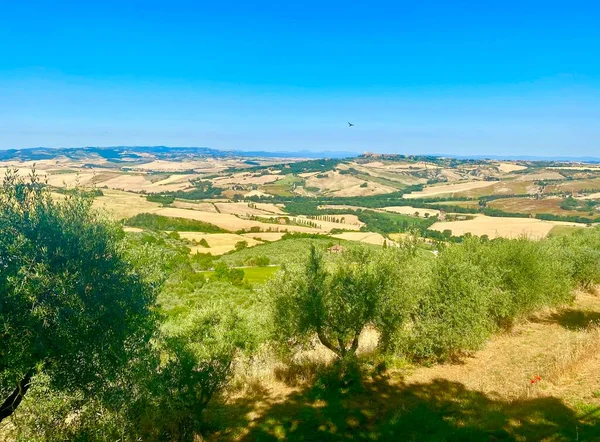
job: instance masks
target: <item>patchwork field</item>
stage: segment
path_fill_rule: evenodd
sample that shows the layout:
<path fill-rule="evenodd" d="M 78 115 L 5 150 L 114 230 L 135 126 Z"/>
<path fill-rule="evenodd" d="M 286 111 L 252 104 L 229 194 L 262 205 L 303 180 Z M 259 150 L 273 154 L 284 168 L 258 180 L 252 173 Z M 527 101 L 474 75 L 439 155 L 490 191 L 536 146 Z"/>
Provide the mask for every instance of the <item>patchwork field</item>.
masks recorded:
<path fill-rule="evenodd" d="M 537 214 L 551 214 L 567 216 L 582 216 L 586 217 L 590 216 L 588 211 L 566 210 L 561 208 L 561 204 L 564 200 L 563 198 L 553 197 L 540 199 L 526 198 L 514 198 L 500 199 L 489 202 L 487 206 L 497 209 L 512 213 Z M 600 212 L 596 214 L 591 216 L 600 216 Z"/>
<path fill-rule="evenodd" d="M 191 253 L 209 253 L 213 255 L 221 255 L 235 249 L 235 245 L 240 242 L 243 241 L 247 242 L 247 246 L 250 247 L 263 243 L 252 238 L 235 234 L 223 233 L 212 234 L 196 232 L 178 232 L 181 237 L 187 240 L 198 243 L 203 239 L 208 243 L 209 247 L 204 247 L 200 245 L 191 245 Z"/>
<path fill-rule="evenodd" d="M 103 196 L 94 198 L 94 207 L 105 210 L 117 219 L 129 218 L 140 213 L 153 213 L 160 209 L 161 205 L 157 203 L 149 202 L 146 200 L 145 196 L 132 193 L 113 190 L 103 190 Z"/>
<path fill-rule="evenodd" d="M 239 218 L 234 215 L 229 214 L 205 212 L 194 210 L 171 208 L 160 208 L 154 211 L 155 214 L 171 217 L 177 217 L 203 221 L 217 226 L 223 229 L 231 231 L 236 231 L 255 227 L 265 231 L 281 232 L 285 231 L 294 232 L 319 233 L 321 229 L 283 224 L 270 224 L 257 221 L 253 221 Z"/>
<path fill-rule="evenodd" d="M 217 154 L 208 148 L 84 148 L 56 150 L 55 158 L 49 159 L 51 152 L 44 149 L 20 152 L 14 157 L 0 157 L 0 173 L 16 165 L 25 176 L 35 164 L 39 175 L 60 193 L 62 187 L 99 188 L 104 194 L 95 198 L 94 205 L 120 220 L 146 213 L 210 223 L 233 234 L 245 232 L 243 238 L 276 241 L 286 232 L 325 234 L 337 230 L 348 231 L 335 238 L 382 245 L 385 237 L 417 228 L 424 232 L 430 225 L 426 219 L 440 214 L 436 206 L 447 206 L 446 212 L 465 212 L 451 207 L 468 208 L 469 215 L 492 209 L 523 216 L 494 218 L 477 216 L 472 220 L 437 223 L 430 228 L 436 231 L 451 230 L 456 236 L 467 233 L 506 236 L 529 235 L 535 237 L 545 236 L 557 224 L 526 218 L 531 215 L 586 218 L 600 221 L 596 201 L 600 202 L 600 166 L 580 163 L 544 163 L 517 161 L 460 160 L 449 158 L 367 154 L 349 159 L 255 158 Z M 416 198 L 435 199 L 431 208 L 418 208 L 408 202 Z M 215 251 L 231 250 L 231 242 L 217 245 Z M 397 193 L 407 186 L 414 186 L 401 198 Z M 537 198 L 513 198 L 509 196 L 526 194 Z M 572 192 L 579 203 L 566 198 Z M 307 213 L 297 209 L 306 203 Z M 349 211 L 342 215 L 327 211 Z"/>
<path fill-rule="evenodd" d="M 600 189 L 600 178 L 595 178 L 593 179 L 588 179 L 573 181 L 565 181 L 560 183 L 552 184 L 546 186 L 546 192 L 575 192 L 590 191 L 597 194 Z"/>
<path fill-rule="evenodd" d="M 312 176 L 306 179 L 306 188 L 315 188 L 320 189 L 325 194 L 330 194 L 338 197 L 351 196 L 356 196 L 375 195 L 389 193 L 396 191 L 394 187 L 387 186 L 371 181 L 367 181 L 359 179 L 351 175 L 343 175 L 338 172 L 329 172 L 320 178 L 321 174 Z"/>

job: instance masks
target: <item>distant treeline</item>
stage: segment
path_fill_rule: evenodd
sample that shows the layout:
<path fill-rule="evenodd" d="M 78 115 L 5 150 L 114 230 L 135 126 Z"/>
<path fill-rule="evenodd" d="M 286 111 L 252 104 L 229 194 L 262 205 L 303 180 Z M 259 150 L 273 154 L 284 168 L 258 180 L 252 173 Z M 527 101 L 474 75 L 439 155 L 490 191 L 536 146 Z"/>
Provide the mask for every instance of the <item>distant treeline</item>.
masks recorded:
<path fill-rule="evenodd" d="M 125 221 L 126 226 L 141 228 L 159 231 L 188 231 L 210 233 L 223 233 L 227 231 L 215 225 L 197 220 L 193 220 L 185 218 L 171 217 L 148 213 L 141 213 Z"/>

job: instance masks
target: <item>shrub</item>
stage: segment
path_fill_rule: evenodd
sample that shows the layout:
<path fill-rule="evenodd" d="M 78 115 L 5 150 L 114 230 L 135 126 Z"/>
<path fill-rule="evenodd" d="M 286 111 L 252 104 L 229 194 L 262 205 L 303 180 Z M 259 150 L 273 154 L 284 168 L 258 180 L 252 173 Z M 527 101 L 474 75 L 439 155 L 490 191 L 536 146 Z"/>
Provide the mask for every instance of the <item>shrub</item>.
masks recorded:
<path fill-rule="evenodd" d="M 235 285 L 242 285 L 245 275 L 242 269 L 233 268 L 229 268 L 226 263 L 219 262 L 215 265 L 214 270 L 213 279 L 218 280 L 224 281 L 228 281 Z"/>
<path fill-rule="evenodd" d="M 470 263 L 463 247 L 457 246 L 443 251 L 435 262 L 426 288 L 416 307 L 411 326 L 397 335 L 398 340 L 396 347 L 405 354 L 416 359 L 427 359 L 442 360 L 450 358 L 462 352 L 479 348 L 489 337 L 495 328 L 494 322 L 488 315 L 493 294 L 499 292 L 494 287 L 494 281 L 484 281 L 478 268 Z"/>
<path fill-rule="evenodd" d="M 245 264 L 248 266 L 267 267 L 270 263 L 270 259 L 266 256 L 262 255 L 264 256 L 253 257 L 247 260 Z"/>
<path fill-rule="evenodd" d="M 568 268 L 575 283 L 586 290 L 590 290 L 595 285 L 600 283 L 600 228 L 592 229 L 580 229 L 568 235 L 563 235 L 552 238 L 550 241 L 556 245 L 560 251 L 565 268 Z"/>
<path fill-rule="evenodd" d="M 248 247 L 248 242 L 244 240 L 236 242 L 234 246 L 236 251 L 238 251 L 244 249 Z"/>

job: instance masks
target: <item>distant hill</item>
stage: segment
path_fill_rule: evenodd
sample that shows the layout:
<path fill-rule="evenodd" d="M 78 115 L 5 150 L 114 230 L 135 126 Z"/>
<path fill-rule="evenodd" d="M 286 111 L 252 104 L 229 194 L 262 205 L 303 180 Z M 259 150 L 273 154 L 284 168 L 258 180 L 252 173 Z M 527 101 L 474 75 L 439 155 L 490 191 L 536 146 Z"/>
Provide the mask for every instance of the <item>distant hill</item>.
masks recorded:
<path fill-rule="evenodd" d="M 157 159 L 167 160 L 176 158 L 205 156 L 222 157 L 233 156 L 279 158 L 340 158 L 355 157 L 357 153 L 345 152 L 314 152 L 306 151 L 284 152 L 250 151 L 231 151 L 219 150 L 206 147 L 179 147 L 157 146 L 127 146 L 93 147 L 62 148 L 38 147 L 21 149 L 0 150 L 0 161 L 14 160 L 29 161 L 49 160 L 61 156 L 75 160 L 81 160 L 92 155 L 96 155 L 113 162 L 127 161 L 149 155 Z"/>

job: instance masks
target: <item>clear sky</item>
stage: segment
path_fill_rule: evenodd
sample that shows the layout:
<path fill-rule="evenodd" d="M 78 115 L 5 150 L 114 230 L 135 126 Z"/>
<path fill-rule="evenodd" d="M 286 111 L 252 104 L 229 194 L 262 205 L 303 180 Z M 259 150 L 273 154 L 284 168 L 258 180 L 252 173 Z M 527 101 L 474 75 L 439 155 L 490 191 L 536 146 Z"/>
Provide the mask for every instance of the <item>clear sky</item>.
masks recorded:
<path fill-rule="evenodd" d="M 0 148 L 133 145 L 206 146 L 221 149 L 260 150 L 364 151 L 410 153 L 600 156 L 600 1 L 474 1 L 447 0 L 391 1 L 226 1 L 132 1 L 0 0 Z"/>

